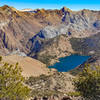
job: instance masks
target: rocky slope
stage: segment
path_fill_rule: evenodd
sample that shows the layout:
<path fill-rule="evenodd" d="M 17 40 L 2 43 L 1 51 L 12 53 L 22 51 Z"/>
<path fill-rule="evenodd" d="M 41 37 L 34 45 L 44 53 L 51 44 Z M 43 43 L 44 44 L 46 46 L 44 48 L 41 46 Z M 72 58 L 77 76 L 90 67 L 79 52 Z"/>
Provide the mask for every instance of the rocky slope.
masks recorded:
<path fill-rule="evenodd" d="M 100 32 L 98 32 L 98 33 L 89 37 L 83 38 L 72 38 L 71 37 L 70 42 L 72 46 L 75 51 L 81 54 L 87 55 L 91 55 L 100 56 Z M 77 45 L 78 43 L 78 47 Z"/>
<path fill-rule="evenodd" d="M 53 26 L 55 25 L 49 25 L 44 28 L 38 33 L 33 37 L 29 39 L 29 40 L 26 47 L 31 51 L 28 55 L 33 57 L 37 57 L 38 55 L 38 59 L 41 60 L 41 57 L 45 59 L 46 59 L 46 63 L 48 58 L 54 59 L 55 58 L 62 57 L 68 55 L 72 53 L 76 53 L 76 51 L 73 46 L 70 42 L 70 39 L 75 38 L 85 38 L 90 37 L 96 34 L 100 31 L 100 12 L 98 11 L 83 10 L 75 12 L 76 11 L 72 11 L 69 9 L 64 7 L 60 10 L 62 15 L 61 19 L 58 19 L 62 22 L 60 24 Z M 77 45 L 77 49 L 79 46 L 80 45 Z M 84 45 L 84 49 L 85 51 L 85 47 Z"/>
<path fill-rule="evenodd" d="M 29 12 L 19 11 L 12 7 L 10 7 L 6 5 L 2 7 L 0 7 L 0 47 L 3 53 L 6 54 L 7 52 L 15 50 L 19 48 L 20 50 L 25 52 L 27 55 L 27 51 L 28 51 L 26 47 L 26 44 L 30 37 L 31 38 L 33 36 L 43 28 L 43 27 L 48 25 L 49 23 L 54 24 L 59 23 L 56 21 L 52 21 L 52 19 L 57 19 L 54 17 L 58 17 L 55 14 L 57 13 L 55 12 L 51 12 L 51 14 L 55 13 L 53 16 L 52 14 L 52 18 L 47 18 L 50 16 L 48 16 L 49 14 L 43 10 L 38 10 L 37 13 L 34 14 Z"/>
<path fill-rule="evenodd" d="M 28 84 L 32 89 L 32 98 L 35 98 L 36 96 L 37 100 L 40 98 L 42 99 L 43 98 L 48 98 L 45 100 L 53 100 L 51 99 L 56 100 L 60 100 L 64 97 L 68 97 L 70 98 L 68 95 L 69 92 L 75 92 L 74 85 L 72 83 L 73 78 L 74 80 L 74 76 L 73 76 L 68 73 L 59 73 L 57 72 L 53 74 L 48 76 L 42 75 L 39 77 L 30 77 L 27 81 L 26 79 L 26 84 Z M 71 100 L 75 100 L 75 99 L 69 99 Z M 77 98 L 76 100 L 79 100 Z"/>
<path fill-rule="evenodd" d="M 24 52 L 26 55 L 37 58 L 37 59 L 41 60 L 41 57 L 47 60 L 48 60 L 48 57 L 51 57 L 51 59 L 55 59 L 77 52 L 77 50 L 75 50 L 73 45 L 70 40 L 70 39 L 77 38 L 85 38 L 90 37 L 100 32 L 100 11 L 96 11 L 88 10 L 85 9 L 80 11 L 73 11 L 65 7 L 61 8 L 63 9 L 57 10 L 58 9 L 52 10 L 38 9 L 34 10 L 34 13 L 33 13 L 29 11 L 19 11 L 12 7 L 5 5 L 6 6 L 0 7 L 0 54 L 4 54 L 5 55 L 9 53 L 18 49 L 22 52 Z M 85 46 L 82 48 L 81 49 L 85 51 Z M 77 47 L 78 49 L 81 44 L 81 41 L 79 46 L 78 44 Z M 52 64 L 55 61 L 51 61 Z M 92 52 L 93 52 L 93 50 L 89 50 Z M 91 42 L 92 41 L 94 41 L 92 38 Z M 88 39 L 86 42 L 88 43 Z M 95 41 L 94 44 L 96 47 L 95 43 Z M 45 57 L 44 55 L 45 53 Z"/>
<path fill-rule="evenodd" d="M 56 60 L 57 62 L 57 59 L 61 57 L 68 56 L 73 53 L 75 53 L 73 49 L 72 48 L 71 44 L 68 37 L 65 35 L 61 35 L 59 36 L 58 36 L 55 38 L 43 41 L 41 48 L 40 46 L 40 51 L 37 53 L 36 53 L 35 57 L 41 61 L 47 64 L 53 64 Z"/>

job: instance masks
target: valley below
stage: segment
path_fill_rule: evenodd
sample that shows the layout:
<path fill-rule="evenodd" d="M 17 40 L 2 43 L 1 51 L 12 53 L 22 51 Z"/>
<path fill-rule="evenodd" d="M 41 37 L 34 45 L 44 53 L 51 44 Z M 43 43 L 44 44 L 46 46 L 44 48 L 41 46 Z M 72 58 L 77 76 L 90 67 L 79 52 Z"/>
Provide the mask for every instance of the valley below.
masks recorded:
<path fill-rule="evenodd" d="M 77 76 L 83 69 L 85 64 L 89 64 L 91 66 L 89 67 L 96 65 L 100 66 L 100 11 L 96 11 L 85 9 L 78 11 L 73 11 L 68 8 L 64 7 L 60 10 L 56 9 L 52 10 L 39 9 L 33 10 L 18 10 L 12 7 L 6 5 L 1 7 L 0 8 L 0 54 L 3 58 L 3 62 L 6 62 L 10 64 L 15 64 L 18 62 L 22 69 L 22 74 L 26 79 L 25 84 L 31 88 L 32 90 L 31 99 L 29 100 L 40 100 L 41 97 L 42 99 L 43 100 L 85 100 L 84 98 L 76 93 L 77 94 L 70 94 L 69 96 L 69 93 L 76 92 L 75 87 L 73 84 L 73 81 Z"/>

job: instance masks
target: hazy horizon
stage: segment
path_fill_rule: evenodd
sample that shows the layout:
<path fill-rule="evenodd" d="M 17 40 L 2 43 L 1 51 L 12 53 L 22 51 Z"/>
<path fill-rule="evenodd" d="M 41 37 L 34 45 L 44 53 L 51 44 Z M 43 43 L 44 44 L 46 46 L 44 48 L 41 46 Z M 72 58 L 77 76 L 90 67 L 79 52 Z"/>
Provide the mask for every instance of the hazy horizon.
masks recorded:
<path fill-rule="evenodd" d="M 20 0 L 22 1 L 18 0 L 11 0 L 13 1 L 9 0 L 1 0 L 0 2 L 0 6 L 7 5 L 12 6 L 17 9 L 19 10 L 28 8 L 33 9 L 39 9 L 37 8 L 42 9 L 42 8 L 47 9 L 60 9 L 64 6 L 65 6 L 70 9 L 73 10 L 89 9 L 92 10 L 100 10 L 100 0 L 94 0 L 96 1 L 87 0 L 89 1 L 85 0 L 84 1 L 78 0 L 73 1 L 75 0 L 64 0 L 66 1 L 60 0 L 49 0 L 51 1 L 43 0 Z"/>

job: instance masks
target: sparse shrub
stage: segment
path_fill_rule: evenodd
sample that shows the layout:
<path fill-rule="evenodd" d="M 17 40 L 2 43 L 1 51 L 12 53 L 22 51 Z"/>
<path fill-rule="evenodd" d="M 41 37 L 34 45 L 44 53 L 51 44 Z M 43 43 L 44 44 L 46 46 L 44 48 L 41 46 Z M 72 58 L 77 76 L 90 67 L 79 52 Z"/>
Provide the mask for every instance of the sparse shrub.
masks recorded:
<path fill-rule="evenodd" d="M 78 91 L 74 92 L 70 92 L 66 94 L 69 96 L 73 96 L 76 97 L 81 96 L 80 92 L 76 92 Z"/>
<path fill-rule="evenodd" d="M 80 73 L 78 77 L 74 82 L 75 85 L 78 92 L 79 91 L 82 95 L 83 97 L 88 98 L 90 99 L 88 100 L 100 100 L 100 66 L 91 67 L 88 65 L 89 66 L 86 65 L 83 71 Z"/>
<path fill-rule="evenodd" d="M 2 57 L 0 55 L 0 63 L 2 61 Z"/>

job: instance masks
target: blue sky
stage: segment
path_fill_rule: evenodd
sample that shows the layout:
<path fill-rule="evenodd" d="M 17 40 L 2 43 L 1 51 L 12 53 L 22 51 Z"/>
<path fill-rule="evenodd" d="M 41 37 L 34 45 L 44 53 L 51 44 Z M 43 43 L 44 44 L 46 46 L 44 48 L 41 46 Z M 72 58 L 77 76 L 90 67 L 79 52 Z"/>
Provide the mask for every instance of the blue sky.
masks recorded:
<path fill-rule="evenodd" d="M 18 9 L 30 8 L 34 9 L 39 8 L 54 9 L 57 9 L 55 8 L 59 9 L 63 7 L 64 6 L 65 6 L 73 10 L 88 9 L 96 10 L 100 10 L 100 0 L 0 0 L 0 6 L 7 5 L 12 6 Z"/>

